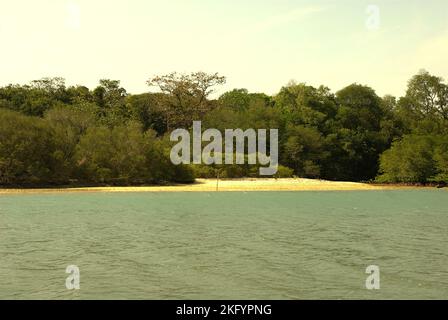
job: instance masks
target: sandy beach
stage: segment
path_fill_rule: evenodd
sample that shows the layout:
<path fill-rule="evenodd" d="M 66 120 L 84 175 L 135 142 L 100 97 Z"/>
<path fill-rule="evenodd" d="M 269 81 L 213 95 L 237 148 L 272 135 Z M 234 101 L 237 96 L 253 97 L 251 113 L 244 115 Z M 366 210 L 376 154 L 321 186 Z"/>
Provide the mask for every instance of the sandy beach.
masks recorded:
<path fill-rule="evenodd" d="M 237 179 L 221 180 L 217 183 L 216 179 L 197 179 L 195 184 L 183 184 L 164 186 L 142 186 L 120 187 L 93 187 L 71 188 L 26 189 L 8 189 L 0 188 L 0 194 L 46 193 L 65 192 L 185 192 L 218 191 L 345 191 L 368 190 L 381 190 L 402 189 L 423 188 L 421 187 L 386 185 L 378 185 L 362 183 L 331 181 L 312 179 L 295 178 L 273 179 L 251 179 Z"/>

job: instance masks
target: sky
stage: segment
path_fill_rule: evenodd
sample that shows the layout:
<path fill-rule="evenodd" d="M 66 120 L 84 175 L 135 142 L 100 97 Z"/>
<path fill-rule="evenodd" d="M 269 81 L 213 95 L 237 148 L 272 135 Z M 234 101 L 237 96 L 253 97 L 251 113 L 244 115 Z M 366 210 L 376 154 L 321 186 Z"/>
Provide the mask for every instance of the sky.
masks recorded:
<path fill-rule="evenodd" d="M 0 0 L 0 86 L 12 83 L 24 84 L 43 77 L 64 77 L 69 85 L 83 84 L 93 89 L 101 78 L 116 79 L 131 93 L 142 93 L 151 90 L 145 83 L 150 77 L 175 71 L 188 73 L 196 71 L 217 72 L 227 77 L 227 83 L 216 94 L 235 88 L 246 88 L 252 92 L 276 93 L 291 80 L 315 86 L 324 85 L 336 91 L 354 82 L 373 87 L 379 95 L 391 94 L 397 96 L 404 95 L 408 79 L 422 69 L 448 79 L 448 1 L 444 0 L 179 0 Z"/>

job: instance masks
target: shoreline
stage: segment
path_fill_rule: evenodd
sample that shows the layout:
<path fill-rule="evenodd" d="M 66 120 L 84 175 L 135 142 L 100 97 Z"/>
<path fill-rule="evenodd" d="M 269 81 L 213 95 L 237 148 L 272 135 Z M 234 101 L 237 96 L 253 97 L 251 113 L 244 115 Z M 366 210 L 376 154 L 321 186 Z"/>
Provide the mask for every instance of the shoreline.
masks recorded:
<path fill-rule="evenodd" d="M 421 189 L 436 189 L 436 187 L 374 184 L 354 182 L 333 181 L 313 179 L 297 178 L 282 178 L 278 179 L 268 178 L 246 178 L 242 179 L 227 179 L 219 180 L 217 189 L 217 183 L 216 179 L 196 179 L 196 182 L 192 184 L 176 184 L 164 186 L 157 185 L 149 186 L 127 186 L 123 187 L 117 186 L 83 187 L 43 188 L 30 189 L 10 188 L 0 188 L 0 195 L 11 194 L 61 193 L 84 192 L 217 192 L 226 192 L 237 191 L 241 192 L 260 191 L 355 191 L 378 190 L 398 190 Z"/>

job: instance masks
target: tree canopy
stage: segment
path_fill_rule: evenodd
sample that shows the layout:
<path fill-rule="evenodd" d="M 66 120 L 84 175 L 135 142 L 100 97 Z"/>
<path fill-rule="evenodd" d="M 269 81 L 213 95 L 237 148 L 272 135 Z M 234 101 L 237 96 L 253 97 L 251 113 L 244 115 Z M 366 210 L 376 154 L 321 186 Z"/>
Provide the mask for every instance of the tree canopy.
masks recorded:
<path fill-rule="evenodd" d="M 303 83 L 290 82 L 272 96 L 262 93 L 252 93 L 243 88 L 233 89 L 218 96 L 214 96 L 215 89 L 227 80 L 217 73 L 196 72 L 189 74 L 174 73 L 152 77 L 147 81 L 149 92 L 130 95 L 118 80 L 102 79 L 93 90 L 81 85 L 67 87 L 63 78 L 45 78 L 22 85 L 11 84 L 0 88 L 0 185 L 112 184 L 126 185 L 174 182 L 193 182 L 195 177 L 212 177 L 219 173 L 221 177 L 254 177 L 258 175 L 257 165 L 206 166 L 202 165 L 173 165 L 168 157 L 172 144 L 169 140 L 170 131 L 179 128 L 191 129 L 192 121 L 201 120 L 204 128 L 215 128 L 224 133 L 224 129 L 279 129 L 280 168 L 277 177 L 294 176 L 337 180 L 415 183 L 448 183 L 448 86 L 442 78 L 422 70 L 410 79 L 404 97 L 385 96 L 380 98 L 372 87 L 354 83 L 334 93 L 325 86 L 314 87 Z"/>

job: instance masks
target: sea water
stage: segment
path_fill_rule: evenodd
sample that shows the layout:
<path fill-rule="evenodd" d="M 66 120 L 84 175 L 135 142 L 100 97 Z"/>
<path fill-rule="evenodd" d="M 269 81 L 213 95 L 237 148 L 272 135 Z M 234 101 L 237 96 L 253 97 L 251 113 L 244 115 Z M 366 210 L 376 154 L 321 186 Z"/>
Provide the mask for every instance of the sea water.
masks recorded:
<path fill-rule="evenodd" d="M 219 192 L 71 193 L 0 195 L 0 299 L 410 299 L 448 299 L 448 192 L 444 190 L 418 190 L 388 191 L 300 192 Z M 371 291 L 366 288 L 366 268 L 372 265 L 379 267 L 380 289 Z M 67 265 L 79 268 L 79 290 L 67 290 Z"/>

